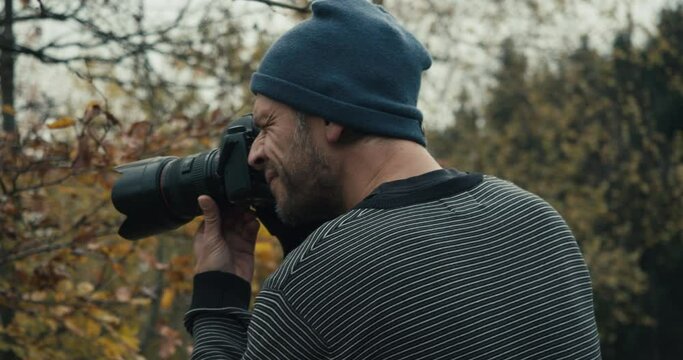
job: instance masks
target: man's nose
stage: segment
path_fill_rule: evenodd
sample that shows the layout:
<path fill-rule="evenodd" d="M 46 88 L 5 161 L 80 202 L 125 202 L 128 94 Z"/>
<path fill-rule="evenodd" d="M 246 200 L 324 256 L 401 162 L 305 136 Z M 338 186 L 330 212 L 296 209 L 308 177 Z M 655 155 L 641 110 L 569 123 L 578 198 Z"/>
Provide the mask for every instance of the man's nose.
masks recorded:
<path fill-rule="evenodd" d="M 262 142 L 257 138 L 253 143 L 250 150 L 248 157 L 248 164 L 253 168 L 257 170 L 263 170 L 263 165 L 265 160 L 264 157 Z"/>

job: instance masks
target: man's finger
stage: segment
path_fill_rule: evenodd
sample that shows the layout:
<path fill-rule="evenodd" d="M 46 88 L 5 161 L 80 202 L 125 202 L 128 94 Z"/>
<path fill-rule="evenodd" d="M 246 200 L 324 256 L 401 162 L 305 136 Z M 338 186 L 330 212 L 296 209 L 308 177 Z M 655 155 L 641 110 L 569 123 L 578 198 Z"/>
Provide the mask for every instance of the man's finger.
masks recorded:
<path fill-rule="evenodd" d="M 205 232 L 217 234 L 221 234 L 221 224 L 220 211 L 218 207 L 214 201 L 209 196 L 205 195 L 198 196 L 198 204 L 202 211 L 204 216 Z"/>

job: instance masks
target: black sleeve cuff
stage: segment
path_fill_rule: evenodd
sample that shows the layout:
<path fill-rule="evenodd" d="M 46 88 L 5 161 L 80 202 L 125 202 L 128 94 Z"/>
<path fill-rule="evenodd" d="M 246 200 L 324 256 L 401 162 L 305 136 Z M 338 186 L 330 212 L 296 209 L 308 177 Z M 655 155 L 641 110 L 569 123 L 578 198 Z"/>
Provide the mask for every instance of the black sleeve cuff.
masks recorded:
<path fill-rule="evenodd" d="M 210 271 L 201 273 L 195 275 L 193 281 L 193 295 L 190 310 L 199 309 L 207 309 L 233 307 L 244 309 L 248 309 L 250 299 L 251 291 L 250 283 L 234 274 L 217 271 Z"/>

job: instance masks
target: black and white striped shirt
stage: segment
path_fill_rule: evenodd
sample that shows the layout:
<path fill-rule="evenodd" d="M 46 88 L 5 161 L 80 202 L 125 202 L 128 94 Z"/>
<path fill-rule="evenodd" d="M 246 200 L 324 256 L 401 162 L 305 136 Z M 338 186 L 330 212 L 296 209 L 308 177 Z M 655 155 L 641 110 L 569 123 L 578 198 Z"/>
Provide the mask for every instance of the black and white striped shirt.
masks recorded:
<path fill-rule="evenodd" d="M 510 183 L 494 177 L 440 170 L 414 178 L 385 184 L 352 210 L 318 228 L 286 258 L 278 269 L 266 282 L 256 300 L 252 315 L 248 312 L 249 284 L 233 275 L 215 272 L 200 274 L 195 277 L 193 304 L 186 316 L 186 325 L 194 337 L 193 359 L 594 359 L 601 358 L 589 273 L 573 235 L 559 214 L 542 199 Z"/>

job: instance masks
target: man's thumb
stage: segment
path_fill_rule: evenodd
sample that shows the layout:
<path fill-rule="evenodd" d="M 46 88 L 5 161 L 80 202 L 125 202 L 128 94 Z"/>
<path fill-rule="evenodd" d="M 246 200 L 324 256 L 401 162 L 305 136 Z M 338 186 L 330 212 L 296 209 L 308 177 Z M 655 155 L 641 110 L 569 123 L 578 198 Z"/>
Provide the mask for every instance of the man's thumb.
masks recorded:
<path fill-rule="evenodd" d="M 205 231 L 220 231 L 220 219 L 219 210 L 213 199 L 206 195 L 202 195 L 198 197 L 198 204 L 202 211 L 204 216 L 205 226 Z"/>

